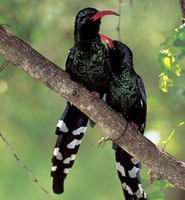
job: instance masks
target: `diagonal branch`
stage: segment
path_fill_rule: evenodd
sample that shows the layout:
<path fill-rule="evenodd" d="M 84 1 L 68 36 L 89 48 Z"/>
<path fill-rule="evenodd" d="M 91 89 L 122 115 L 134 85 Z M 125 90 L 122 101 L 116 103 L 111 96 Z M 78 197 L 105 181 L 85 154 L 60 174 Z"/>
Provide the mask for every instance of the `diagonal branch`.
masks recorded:
<path fill-rule="evenodd" d="M 126 120 L 121 117 L 106 104 L 101 100 L 97 102 L 96 101 L 92 102 L 93 97 L 89 91 L 72 81 L 67 73 L 44 57 L 19 38 L 15 36 L 9 31 L 1 26 L 0 29 L 0 53 L 12 64 L 16 66 L 44 84 L 51 89 L 72 103 L 88 116 L 118 145 L 128 152 L 134 157 L 148 168 L 152 177 L 151 180 L 160 179 L 170 183 L 180 188 L 185 190 L 185 163 L 175 158 L 156 146 L 141 134 L 134 129 L 132 125 L 128 124 Z"/>

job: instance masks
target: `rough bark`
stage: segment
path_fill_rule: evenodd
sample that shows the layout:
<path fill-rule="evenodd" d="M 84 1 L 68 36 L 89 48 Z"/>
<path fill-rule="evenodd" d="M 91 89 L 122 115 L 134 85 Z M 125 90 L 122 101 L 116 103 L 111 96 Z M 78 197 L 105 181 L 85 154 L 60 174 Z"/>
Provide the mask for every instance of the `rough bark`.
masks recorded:
<path fill-rule="evenodd" d="M 89 91 L 72 81 L 67 73 L 33 49 L 27 44 L 0 25 L 0 53 L 6 58 L 8 62 L 16 66 L 44 84 L 72 103 L 92 119 L 114 142 L 128 152 L 149 169 L 151 175 L 150 184 L 156 179 L 159 180 L 163 180 L 172 184 L 182 189 L 185 189 L 185 163 L 175 158 L 162 150 L 134 129 L 125 119 L 121 117 L 106 104 L 102 101 L 92 101 L 93 97 Z"/>

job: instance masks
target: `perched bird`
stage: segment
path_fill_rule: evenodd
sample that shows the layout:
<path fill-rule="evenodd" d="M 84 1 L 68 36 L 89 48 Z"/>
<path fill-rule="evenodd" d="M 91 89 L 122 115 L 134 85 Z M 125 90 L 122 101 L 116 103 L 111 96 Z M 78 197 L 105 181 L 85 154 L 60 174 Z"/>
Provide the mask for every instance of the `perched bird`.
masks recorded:
<path fill-rule="evenodd" d="M 102 43 L 99 34 L 98 35 L 101 21 L 100 20 L 103 16 L 108 15 L 119 15 L 112 11 L 98 11 L 93 8 L 85 8 L 78 13 L 76 17 L 74 29 L 74 37 L 75 43 L 73 47 L 69 50 L 69 54 L 66 63 L 66 67 L 65 71 L 69 73 L 72 80 L 79 83 L 83 86 L 92 91 L 96 98 L 103 95 L 106 91 L 109 83 L 110 71 L 110 64 L 106 47 Z M 58 194 L 63 193 L 64 190 L 63 185 L 69 169 L 71 168 L 73 164 L 83 136 L 86 130 L 88 119 L 88 117 L 73 105 L 68 102 L 67 106 L 62 116 L 57 125 L 56 132 L 58 136 L 53 154 L 52 161 L 53 164 L 51 174 L 53 178 L 53 189 L 54 193 Z"/>
<path fill-rule="evenodd" d="M 142 80 L 140 76 L 134 71 L 133 64 L 133 56 L 131 51 L 128 46 L 118 41 L 114 41 L 109 38 L 105 36 L 100 34 L 100 36 L 107 44 L 109 49 L 109 53 L 111 65 L 111 72 L 112 76 L 110 80 L 110 84 L 107 93 L 106 101 L 112 108 L 122 116 L 124 116 L 127 121 L 133 124 L 135 128 L 143 134 L 144 132 L 146 121 L 146 97 L 145 88 Z M 146 195 L 142 187 L 141 180 L 139 172 L 141 165 L 138 161 L 117 145 L 113 143 L 113 147 L 115 150 L 116 163 L 119 179 L 120 179 L 125 197 L 126 200 L 147 200 Z"/>

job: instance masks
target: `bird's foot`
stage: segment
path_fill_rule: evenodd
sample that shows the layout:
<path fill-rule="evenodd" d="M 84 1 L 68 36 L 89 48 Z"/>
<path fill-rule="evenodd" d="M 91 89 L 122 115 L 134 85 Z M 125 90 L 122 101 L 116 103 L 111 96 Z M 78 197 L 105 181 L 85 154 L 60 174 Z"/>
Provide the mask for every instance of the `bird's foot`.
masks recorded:
<path fill-rule="evenodd" d="M 123 117 L 122 113 L 118 113 L 119 116 Z"/>
<path fill-rule="evenodd" d="M 92 95 L 94 96 L 93 102 L 96 98 L 98 100 L 100 97 L 99 93 L 95 91 L 93 93 L 92 91 Z"/>
<path fill-rule="evenodd" d="M 137 130 L 139 129 L 139 127 L 137 126 L 138 125 L 133 122 L 131 122 L 131 123 L 136 131 Z"/>
<path fill-rule="evenodd" d="M 99 148 L 102 144 L 102 148 L 103 148 L 108 140 L 112 140 L 108 137 L 103 137 L 102 135 L 102 137 L 98 142 L 93 144 L 94 145 L 95 145 L 99 144 Z"/>

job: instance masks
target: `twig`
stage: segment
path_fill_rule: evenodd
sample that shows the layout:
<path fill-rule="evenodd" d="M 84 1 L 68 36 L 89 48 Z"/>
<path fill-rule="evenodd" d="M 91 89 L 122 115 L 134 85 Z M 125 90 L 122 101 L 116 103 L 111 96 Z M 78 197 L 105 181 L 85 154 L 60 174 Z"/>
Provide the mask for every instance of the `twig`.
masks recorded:
<path fill-rule="evenodd" d="M 184 120 L 183 122 L 179 123 L 178 127 L 175 127 L 170 135 L 167 140 L 162 142 L 163 143 L 165 144 L 163 148 L 162 149 L 164 150 L 166 146 L 167 145 L 174 134 L 176 130 L 176 129 L 185 124 Z"/>
<path fill-rule="evenodd" d="M 2 139 L 7 145 L 16 159 L 21 165 L 22 167 L 23 165 L 23 167 L 28 173 L 36 183 L 45 193 L 50 199 L 55 200 L 50 196 L 49 192 L 46 191 L 43 187 L 37 180 L 36 178 L 35 180 L 35 178 L 27 167 L 23 164 L 15 153 L 11 146 L 10 145 L 7 141 L 0 132 L 0 136 Z"/>
<path fill-rule="evenodd" d="M 184 18 L 185 18 L 185 0 L 179 0 L 179 3 L 181 8 L 182 14 L 182 18 Z M 182 23 L 185 23 L 185 20 L 183 19 L 182 19 Z"/>
<path fill-rule="evenodd" d="M 4 68 L 11 62 L 7 61 L 0 67 L 0 74 Z"/>
<path fill-rule="evenodd" d="M 121 15 L 121 4 L 122 0 L 118 0 L 119 2 L 119 9 L 118 13 L 120 16 L 118 19 L 118 24 L 117 28 L 118 36 L 119 41 L 121 41 L 121 33 L 120 29 Z"/>
<path fill-rule="evenodd" d="M 0 26 L 7 27 L 7 28 L 12 27 L 12 25 L 6 24 L 4 24 L 0 23 Z"/>

